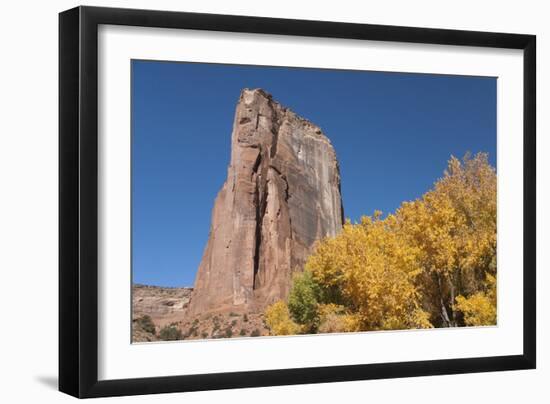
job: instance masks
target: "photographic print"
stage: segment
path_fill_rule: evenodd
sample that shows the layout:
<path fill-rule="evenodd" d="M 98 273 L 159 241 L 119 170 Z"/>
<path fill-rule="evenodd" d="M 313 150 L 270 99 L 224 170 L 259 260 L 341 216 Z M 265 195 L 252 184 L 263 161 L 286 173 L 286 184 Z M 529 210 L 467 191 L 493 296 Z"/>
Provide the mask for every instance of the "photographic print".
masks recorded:
<path fill-rule="evenodd" d="M 423 329 L 497 325 L 497 222 L 496 95 L 497 78 L 449 75 L 131 60 L 132 191 L 132 343 L 167 341 Z"/>
<path fill-rule="evenodd" d="M 536 39 L 534 35 L 262 17 L 80 6 L 59 15 L 59 391 L 83 398 L 503 371 L 536 368 Z"/>

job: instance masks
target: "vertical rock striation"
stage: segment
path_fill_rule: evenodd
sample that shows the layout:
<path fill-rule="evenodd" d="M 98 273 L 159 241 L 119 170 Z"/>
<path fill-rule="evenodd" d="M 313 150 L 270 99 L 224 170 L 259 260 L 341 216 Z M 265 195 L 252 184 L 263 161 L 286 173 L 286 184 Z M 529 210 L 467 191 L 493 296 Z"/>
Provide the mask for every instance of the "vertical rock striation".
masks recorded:
<path fill-rule="evenodd" d="M 339 167 L 333 147 L 320 128 L 279 104 L 266 91 L 243 89 L 236 109 L 231 144 L 231 159 L 226 181 L 217 196 L 212 213 L 210 234 L 197 275 L 189 310 L 191 316 L 213 311 L 257 311 L 277 300 L 286 298 L 290 289 L 292 273 L 301 269 L 316 240 L 338 234 L 343 224 L 343 209 L 341 200 Z"/>

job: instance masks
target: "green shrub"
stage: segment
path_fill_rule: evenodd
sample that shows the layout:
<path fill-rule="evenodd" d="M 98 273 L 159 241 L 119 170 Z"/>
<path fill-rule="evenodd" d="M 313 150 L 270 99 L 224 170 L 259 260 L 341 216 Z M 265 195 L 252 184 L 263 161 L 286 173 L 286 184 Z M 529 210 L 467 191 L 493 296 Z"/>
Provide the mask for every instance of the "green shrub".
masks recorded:
<path fill-rule="evenodd" d="M 318 315 L 317 310 L 321 293 L 320 287 L 313 278 L 311 272 L 306 271 L 302 273 L 294 276 L 292 285 L 288 300 L 288 308 L 294 320 L 298 323 L 307 327 L 310 331 L 314 331 L 318 324 Z"/>
<path fill-rule="evenodd" d="M 230 312 L 229 315 L 231 317 L 237 317 L 241 316 L 239 314 L 234 312 Z"/>
<path fill-rule="evenodd" d="M 250 336 L 253 337 L 257 337 L 261 335 L 260 331 L 258 330 L 260 329 L 255 329 L 251 332 Z"/>
<path fill-rule="evenodd" d="M 239 334 L 240 336 L 244 336 L 246 335 L 246 331 L 245 329 L 241 329 Z"/>
<path fill-rule="evenodd" d="M 170 341 L 178 340 L 182 339 L 182 335 L 181 331 L 177 327 L 173 325 L 169 325 L 164 327 L 160 330 L 159 337 L 161 340 Z"/>

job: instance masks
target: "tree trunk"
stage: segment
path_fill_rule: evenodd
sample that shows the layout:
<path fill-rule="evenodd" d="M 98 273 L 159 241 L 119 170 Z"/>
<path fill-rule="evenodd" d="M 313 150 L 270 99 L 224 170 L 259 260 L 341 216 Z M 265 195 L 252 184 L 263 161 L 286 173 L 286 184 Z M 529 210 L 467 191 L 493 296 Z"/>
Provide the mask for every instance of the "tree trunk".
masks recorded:
<path fill-rule="evenodd" d="M 455 311 L 453 307 L 455 299 L 455 288 L 453 283 L 451 279 L 447 278 L 449 279 L 450 292 L 451 296 L 450 302 L 451 301 L 450 307 L 451 313 L 451 326 L 456 328 L 456 324 Z"/>
<path fill-rule="evenodd" d="M 439 292 L 440 303 L 441 309 L 441 319 L 442 317 L 444 327 L 450 327 L 452 326 L 443 297 L 443 293 L 440 274 L 436 274 Z"/>

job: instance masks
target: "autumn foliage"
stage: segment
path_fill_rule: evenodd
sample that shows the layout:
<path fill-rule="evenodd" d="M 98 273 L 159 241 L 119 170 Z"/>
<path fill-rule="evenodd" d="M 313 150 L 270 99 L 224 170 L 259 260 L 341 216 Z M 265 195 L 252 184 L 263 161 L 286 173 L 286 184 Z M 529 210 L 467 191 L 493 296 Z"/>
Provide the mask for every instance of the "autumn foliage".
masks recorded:
<path fill-rule="evenodd" d="M 362 217 L 360 223 L 346 223 L 338 236 L 322 240 L 308 259 L 303 272 L 295 276 L 287 302 L 277 302 L 266 310 L 266 322 L 274 334 L 317 333 L 443 327 L 496 325 L 496 172 L 489 164 L 486 154 L 480 153 L 472 157 L 468 155 L 462 160 L 451 157 L 443 177 L 436 182 L 433 188 L 417 200 L 403 203 L 396 212 L 385 217 L 378 210 L 371 216 Z"/>
<path fill-rule="evenodd" d="M 276 335 L 291 335 L 300 333 L 301 328 L 291 317 L 287 306 L 284 302 L 280 301 L 268 307 L 265 314 L 265 319 L 266 323 L 272 332 Z"/>

